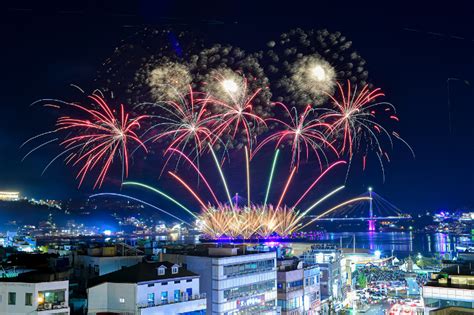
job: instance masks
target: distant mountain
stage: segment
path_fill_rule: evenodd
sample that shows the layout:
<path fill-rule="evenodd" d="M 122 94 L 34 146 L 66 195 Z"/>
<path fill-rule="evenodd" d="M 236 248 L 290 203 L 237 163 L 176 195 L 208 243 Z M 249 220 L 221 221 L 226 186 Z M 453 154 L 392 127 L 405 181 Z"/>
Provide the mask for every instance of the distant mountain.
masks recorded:
<path fill-rule="evenodd" d="M 94 226 L 104 229 L 119 229 L 119 225 L 118 221 L 123 218 L 132 216 L 156 222 L 160 220 L 168 221 L 170 218 L 150 208 L 145 208 L 141 205 L 137 203 L 124 203 L 112 202 L 105 200 L 99 203 L 80 202 L 72 204 L 66 202 L 61 209 L 50 207 L 43 205 L 32 204 L 24 199 L 20 201 L 12 202 L 0 201 L 0 231 L 4 232 L 9 230 L 12 231 L 25 225 L 31 225 L 38 226 L 40 222 L 48 220 L 50 213 L 54 223 L 60 227 L 65 227 L 68 221 L 73 221 L 77 224 L 83 224 L 89 227 Z M 169 209 L 172 213 L 174 209 Z"/>

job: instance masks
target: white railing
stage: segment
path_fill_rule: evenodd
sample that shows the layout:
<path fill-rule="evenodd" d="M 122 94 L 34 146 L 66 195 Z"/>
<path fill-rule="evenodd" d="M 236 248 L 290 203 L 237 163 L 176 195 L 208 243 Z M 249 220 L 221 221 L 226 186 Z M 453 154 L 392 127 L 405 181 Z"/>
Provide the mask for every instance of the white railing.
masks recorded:
<path fill-rule="evenodd" d="M 171 304 L 179 303 L 184 302 L 197 300 L 206 298 L 206 293 L 195 294 L 197 295 L 188 296 L 186 295 L 177 300 L 163 300 L 159 301 L 156 303 L 140 303 L 137 308 L 147 308 L 154 307 Z"/>

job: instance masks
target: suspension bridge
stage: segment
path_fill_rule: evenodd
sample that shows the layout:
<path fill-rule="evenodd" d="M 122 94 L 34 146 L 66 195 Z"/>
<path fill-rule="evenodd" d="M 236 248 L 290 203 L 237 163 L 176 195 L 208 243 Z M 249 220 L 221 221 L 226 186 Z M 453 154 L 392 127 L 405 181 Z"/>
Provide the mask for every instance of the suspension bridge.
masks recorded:
<path fill-rule="evenodd" d="M 369 197 L 368 199 L 347 205 L 327 214 L 309 216 L 314 221 L 366 221 L 368 224 L 368 231 L 375 231 L 376 227 L 376 221 L 385 220 L 390 220 L 390 221 L 411 219 L 411 215 L 403 214 L 400 209 L 378 194 L 373 191 L 371 187 L 369 187 L 368 191 L 358 197 Z"/>

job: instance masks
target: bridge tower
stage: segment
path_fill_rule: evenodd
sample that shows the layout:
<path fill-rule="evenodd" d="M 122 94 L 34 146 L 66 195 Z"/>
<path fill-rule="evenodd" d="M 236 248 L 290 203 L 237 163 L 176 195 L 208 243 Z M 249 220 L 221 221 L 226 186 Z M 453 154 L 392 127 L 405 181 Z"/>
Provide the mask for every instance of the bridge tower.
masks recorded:
<path fill-rule="evenodd" d="M 375 230 L 375 220 L 373 220 L 373 208 L 372 191 L 372 187 L 370 187 L 368 188 L 370 200 L 369 201 L 369 217 L 370 219 L 368 221 L 368 231 L 370 232 L 374 232 Z"/>

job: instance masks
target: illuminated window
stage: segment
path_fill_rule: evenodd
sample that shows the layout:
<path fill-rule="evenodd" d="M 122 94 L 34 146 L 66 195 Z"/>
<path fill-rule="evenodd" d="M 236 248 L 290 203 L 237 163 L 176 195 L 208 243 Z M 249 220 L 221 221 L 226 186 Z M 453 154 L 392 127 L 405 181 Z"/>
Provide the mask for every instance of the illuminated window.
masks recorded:
<path fill-rule="evenodd" d="M 147 296 L 147 300 L 148 304 L 153 305 L 154 303 L 155 298 L 155 294 L 153 293 L 149 293 Z"/>
<path fill-rule="evenodd" d="M 172 274 L 174 274 L 178 273 L 178 267 L 177 266 L 173 266 L 172 269 Z"/>
<path fill-rule="evenodd" d="M 60 304 L 65 302 L 65 290 L 54 290 L 50 291 L 39 291 L 38 294 L 38 303 L 41 304 L 45 303 L 49 303 L 53 305 L 60 305 Z"/>
<path fill-rule="evenodd" d="M 120 299 L 119 297 L 119 302 L 123 304 L 124 302 L 125 304 L 125 298 L 121 297 Z"/>
<path fill-rule="evenodd" d="M 163 291 L 162 293 L 161 291 L 161 301 L 163 302 L 167 302 L 168 298 L 168 293 L 167 291 Z"/>
<path fill-rule="evenodd" d="M 159 267 L 158 270 L 158 275 L 165 275 L 165 267 Z"/>

